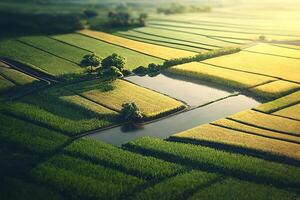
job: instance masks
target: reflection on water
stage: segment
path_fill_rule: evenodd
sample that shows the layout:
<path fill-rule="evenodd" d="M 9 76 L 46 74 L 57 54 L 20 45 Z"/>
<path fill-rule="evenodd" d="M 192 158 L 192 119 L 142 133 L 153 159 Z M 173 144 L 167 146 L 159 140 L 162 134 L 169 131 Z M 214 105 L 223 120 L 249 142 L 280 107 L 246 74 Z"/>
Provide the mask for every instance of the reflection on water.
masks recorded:
<path fill-rule="evenodd" d="M 254 107 L 260 104 L 259 102 L 251 98 L 244 95 L 239 95 L 237 96 L 233 96 L 216 102 L 202 107 L 198 108 L 176 115 L 146 125 L 142 127 L 130 127 L 134 129 L 118 127 L 99 132 L 88 136 L 114 145 L 119 146 L 126 143 L 139 137 L 146 136 L 153 136 L 165 139 L 166 138 L 171 135 L 194 127 L 203 124 L 208 123 L 235 113 L 246 109 Z"/>
<path fill-rule="evenodd" d="M 200 81 L 194 81 L 191 79 L 183 78 L 173 75 L 160 74 L 154 77 L 144 76 L 143 77 L 135 76 L 127 77 L 126 80 L 130 81 L 137 84 L 151 89 L 170 96 L 179 100 L 183 101 L 191 106 L 197 106 L 202 105 L 227 96 L 234 93 L 235 91 L 229 88 L 218 85 L 211 83 Z"/>

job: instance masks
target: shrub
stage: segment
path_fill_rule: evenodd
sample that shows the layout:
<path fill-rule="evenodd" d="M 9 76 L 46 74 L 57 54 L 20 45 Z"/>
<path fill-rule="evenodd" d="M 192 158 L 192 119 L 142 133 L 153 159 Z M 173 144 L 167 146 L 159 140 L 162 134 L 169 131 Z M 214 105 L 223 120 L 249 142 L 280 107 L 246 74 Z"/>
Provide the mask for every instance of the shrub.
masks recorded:
<path fill-rule="evenodd" d="M 148 73 L 148 69 L 147 68 L 143 66 L 140 66 L 138 67 L 132 71 L 136 74 L 142 76 L 146 75 Z"/>
<path fill-rule="evenodd" d="M 107 80 L 113 81 L 117 79 L 118 78 L 123 77 L 123 75 L 121 71 L 116 67 L 112 66 L 113 67 L 105 68 L 101 69 L 100 72 L 100 76 Z"/>
<path fill-rule="evenodd" d="M 124 76 L 128 76 L 132 74 L 132 72 L 130 71 L 131 70 L 126 69 L 122 70 L 123 77 Z"/>
<path fill-rule="evenodd" d="M 141 120 L 143 117 L 140 110 L 139 109 L 134 102 L 129 102 L 131 103 L 123 103 L 122 106 L 121 115 L 125 120 L 132 121 L 132 122 Z"/>

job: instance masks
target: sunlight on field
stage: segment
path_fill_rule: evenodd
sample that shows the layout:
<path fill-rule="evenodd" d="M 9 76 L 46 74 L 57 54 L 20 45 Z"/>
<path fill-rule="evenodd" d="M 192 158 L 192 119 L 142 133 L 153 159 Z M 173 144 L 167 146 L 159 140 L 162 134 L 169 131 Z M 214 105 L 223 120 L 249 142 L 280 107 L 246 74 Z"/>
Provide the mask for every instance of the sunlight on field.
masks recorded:
<path fill-rule="evenodd" d="M 289 118 L 296 119 L 296 120 L 300 120 L 300 104 L 296 104 L 296 105 L 285 108 L 276 112 L 274 112 L 274 114 L 282 116 Z"/>

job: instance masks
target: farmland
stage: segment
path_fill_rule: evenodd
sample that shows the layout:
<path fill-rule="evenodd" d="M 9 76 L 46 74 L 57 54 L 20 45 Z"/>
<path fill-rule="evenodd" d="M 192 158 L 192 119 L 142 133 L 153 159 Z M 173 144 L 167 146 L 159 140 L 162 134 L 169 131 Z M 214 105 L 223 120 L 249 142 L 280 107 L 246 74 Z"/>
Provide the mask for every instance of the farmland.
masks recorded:
<path fill-rule="evenodd" d="M 0 198 L 6 200 L 29 199 L 73 200 L 126 199 L 146 200 L 155 199 L 177 200 L 181 199 L 196 200 L 200 199 L 245 200 L 295 200 L 300 198 L 300 46 L 299 14 L 300 4 L 295 0 L 244 1 L 240 0 L 171 1 L 146 0 L 133 2 L 128 0 L 120 1 L 90 1 L 74 0 L 63 2 L 53 0 L 1 1 L 0 66 Z"/>

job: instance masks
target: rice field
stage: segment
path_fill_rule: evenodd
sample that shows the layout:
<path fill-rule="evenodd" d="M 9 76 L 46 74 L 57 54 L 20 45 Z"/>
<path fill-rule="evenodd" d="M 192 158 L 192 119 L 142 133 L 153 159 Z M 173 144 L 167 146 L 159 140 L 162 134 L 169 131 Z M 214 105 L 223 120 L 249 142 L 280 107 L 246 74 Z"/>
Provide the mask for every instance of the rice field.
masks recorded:
<path fill-rule="evenodd" d="M 283 109 L 292 105 L 294 105 L 300 102 L 300 91 L 298 91 L 280 98 L 273 101 L 268 102 L 261 105 L 256 108 L 254 109 L 256 109 L 263 112 L 270 113 Z"/>
<path fill-rule="evenodd" d="M 258 94 L 267 98 L 271 98 L 272 99 L 280 97 L 293 92 L 299 89 L 300 88 L 300 84 L 295 83 L 286 81 L 285 81 L 280 80 L 276 81 L 258 86 L 250 89 L 250 91 L 254 92 L 254 93 Z"/>
<path fill-rule="evenodd" d="M 198 141 L 206 141 L 214 143 L 219 143 L 223 144 L 236 146 L 244 148 L 253 149 L 258 151 L 267 152 L 272 153 L 270 154 L 280 155 L 300 160 L 300 146 L 297 144 L 287 142 L 259 136 L 238 131 L 217 126 L 206 124 L 174 135 L 171 137 L 176 137 L 184 139 L 190 139 Z"/>
<path fill-rule="evenodd" d="M 202 80 L 206 80 L 212 82 L 214 82 L 233 87 L 238 88 L 246 88 L 255 86 L 260 84 L 269 82 L 275 79 L 259 75 L 246 73 L 223 68 L 219 68 L 209 65 L 201 63 L 195 62 L 179 65 L 170 68 L 168 71 L 175 74 L 182 75 L 189 77 L 198 78 Z"/>
<path fill-rule="evenodd" d="M 280 133 L 284 133 L 293 135 L 298 136 L 300 135 L 300 121 L 297 121 L 284 118 L 276 116 L 270 115 L 255 111 L 251 110 L 247 110 L 230 116 L 227 118 L 235 120 L 242 123 L 264 129 L 275 131 Z"/>
<path fill-rule="evenodd" d="M 262 75 L 279 78 L 289 81 L 300 83 L 300 78 L 298 74 L 300 73 L 300 67 L 299 69 L 300 60 L 275 56 L 254 53 L 242 51 L 237 53 L 210 59 L 201 62 L 203 63 L 236 70 L 249 72 Z"/>
<path fill-rule="evenodd" d="M 148 64 L 153 63 L 160 64 L 164 61 L 161 59 L 155 58 L 132 50 L 114 45 L 98 40 L 93 38 L 78 34 L 66 34 L 62 35 L 58 35 L 50 36 L 53 38 L 58 40 L 80 48 L 82 48 L 95 53 L 99 56 L 103 57 L 104 58 L 112 54 L 112 53 L 116 53 L 126 58 L 126 62 L 125 67 L 129 69 L 133 69 L 139 66 L 148 66 Z"/>
<path fill-rule="evenodd" d="M 180 109 L 184 107 L 182 103 L 171 98 L 147 89 L 138 86 L 126 81 L 122 80 L 117 80 L 110 84 L 114 89 L 109 91 L 105 91 L 105 87 L 107 86 L 107 83 L 101 83 L 96 80 L 94 81 L 88 81 L 78 84 L 70 86 L 68 88 L 82 95 L 87 98 L 99 103 L 114 110 L 120 111 L 123 103 L 128 102 L 135 102 L 139 109 L 141 110 L 142 114 L 149 118 L 157 117 L 166 113 Z"/>
<path fill-rule="evenodd" d="M 242 132 L 260 136 L 268 138 L 271 138 L 299 144 L 300 142 L 300 138 L 296 136 L 285 134 L 280 133 L 264 129 L 249 125 L 248 125 L 231 120 L 225 118 L 215 121 L 211 122 L 211 124 L 226 128 Z"/>
<path fill-rule="evenodd" d="M 31 67 L 36 70 L 42 71 L 54 76 L 70 73 L 78 73 L 83 72 L 82 68 L 75 64 L 67 61 L 35 48 L 24 44 L 16 40 L 6 40 L 0 42 L 0 52 L 1 56 L 9 58 L 20 62 Z"/>
<path fill-rule="evenodd" d="M 291 106 L 275 112 L 272 114 L 274 114 L 285 117 L 294 119 L 299 120 L 300 120 L 300 105 L 298 102 L 298 104 Z"/>
<path fill-rule="evenodd" d="M 152 56 L 162 59 L 169 59 L 182 57 L 186 57 L 195 55 L 197 54 L 192 52 L 176 49 L 145 43 L 140 42 L 120 37 L 105 33 L 96 31 L 86 30 L 84 30 L 79 32 L 80 33 L 109 43 L 118 45 L 126 48 Z"/>

